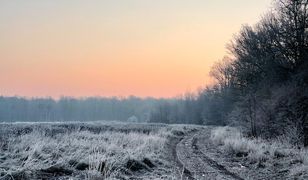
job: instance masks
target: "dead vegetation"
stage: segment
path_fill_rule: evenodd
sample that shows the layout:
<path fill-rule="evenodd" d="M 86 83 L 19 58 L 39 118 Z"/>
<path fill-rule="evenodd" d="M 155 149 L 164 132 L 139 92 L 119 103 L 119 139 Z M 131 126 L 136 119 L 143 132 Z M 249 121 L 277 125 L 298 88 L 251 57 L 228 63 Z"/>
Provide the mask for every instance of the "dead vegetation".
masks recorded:
<path fill-rule="evenodd" d="M 169 126 L 161 124 L 115 124 L 91 123 L 87 124 L 81 123 L 34 123 L 30 124 L 25 123 L 21 124 L 0 124 L 1 133 L 0 138 L 2 139 L 0 148 L 0 175 L 1 179 L 64 179 L 70 178 L 79 179 L 127 179 L 142 175 L 150 179 L 160 178 L 162 175 L 171 179 L 176 176 L 177 172 L 170 167 L 170 163 L 165 159 L 165 151 L 167 139 L 171 136 L 183 135 L 190 128 L 183 128 L 183 126 Z"/>
<path fill-rule="evenodd" d="M 291 145 L 290 143 L 286 141 L 286 138 L 280 137 L 275 140 L 267 141 L 260 138 L 258 139 L 253 139 L 245 137 L 243 135 L 238 129 L 230 127 L 220 127 L 212 130 L 211 135 L 211 140 L 213 144 L 221 148 L 225 152 L 226 156 L 231 156 L 233 160 L 236 160 L 246 165 L 242 167 L 250 169 L 254 169 L 256 174 L 260 173 L 267 171 L 267 173 L 276 173 L 287 179 L 288 178 L 293 179 L 295 178 L 300 179 L 304 179 L 308 177 L 308 150 L 306 149 Z"/>

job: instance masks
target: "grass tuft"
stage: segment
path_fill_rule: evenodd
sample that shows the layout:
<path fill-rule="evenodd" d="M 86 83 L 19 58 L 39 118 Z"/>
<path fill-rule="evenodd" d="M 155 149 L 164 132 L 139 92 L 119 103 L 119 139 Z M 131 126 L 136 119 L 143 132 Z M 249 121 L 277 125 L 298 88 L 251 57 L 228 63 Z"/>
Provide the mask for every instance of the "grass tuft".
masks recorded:
<path fill-rule="evenodd" d="M 245 137 L 242 134 L 238 129 L 231 127 L 219 127 L 212 130 L 211 135 L 211 140 L 215 145 L 220 146 L 228 153 L 238 157 L 243 157 L 251 163 L 263 164 L 265 162 L 270 161 L 272 165 L 272 163 L 276 161 L 282 161 L 286 163 L 290 164 L 290 176 L 297 176 L 305 175 L 305 178 L 308 174 L 308 150 L 304 148 L 299 149 L 291 145 L 280 137 L 275 140 L 268 141 L 261 139 L 253 139 Z"/>

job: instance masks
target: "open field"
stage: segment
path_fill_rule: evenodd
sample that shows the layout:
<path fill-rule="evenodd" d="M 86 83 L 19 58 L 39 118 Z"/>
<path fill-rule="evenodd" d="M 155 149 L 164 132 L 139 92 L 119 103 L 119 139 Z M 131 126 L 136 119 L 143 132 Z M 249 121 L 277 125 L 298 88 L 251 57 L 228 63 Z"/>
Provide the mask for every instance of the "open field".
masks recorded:
<path fill-rule="evenodd" d="M 308 179 L 308 155 L 307 150 L 299 149 L 281 140 L 267 141 L 260 139 L 250 139 L 244 136 L 238 129 L 229 127 L 220 127 L 185 125 L 148 124 L 134 124 L 114 122 L 108 122 L 70 123 L 0 123 L 0 179 L 96 179 L 187 179 L 191 180 L 208 179 Z"/>
<path fill-rule="evenodd" d="M 107 179 L 154 179 L 158 178 L 169 179 L 177 179 L 181 172 L 177 168 L 170 160 L 170 154 L 168 154 L 168 142 L 170 138 L 184 134 L 199 127 L 178 125 L 172 126 L 161 124 L 135 124 L 113 123 L 16 123 L 12 124 L 0 124 L 0 179 Z"/>

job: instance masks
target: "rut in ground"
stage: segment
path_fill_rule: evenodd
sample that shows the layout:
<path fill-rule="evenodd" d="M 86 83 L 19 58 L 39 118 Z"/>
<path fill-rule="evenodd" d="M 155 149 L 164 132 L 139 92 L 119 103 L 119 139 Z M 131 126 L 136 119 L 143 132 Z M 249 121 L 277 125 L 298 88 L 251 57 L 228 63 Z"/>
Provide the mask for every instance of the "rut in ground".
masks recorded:
<path fill-rule="evenodd" d="M 198 146 L 198 142 L 200 138 L 205 138 L 209 139 L 209 134 L 210 129 L 206 129 L 201 131 L 200 131 L 185 137 L 177 144 L 176 148 L 176 152 L 178 160 L 182 165 L 187 174 L 191 174 L 192 178 L 197 179 L 230 179 L 241 180 L 244 179 L 238 176 L 238 175 L 228 171 L 225 167 L 209 157 L 203 152 L 202 152 Z"/>

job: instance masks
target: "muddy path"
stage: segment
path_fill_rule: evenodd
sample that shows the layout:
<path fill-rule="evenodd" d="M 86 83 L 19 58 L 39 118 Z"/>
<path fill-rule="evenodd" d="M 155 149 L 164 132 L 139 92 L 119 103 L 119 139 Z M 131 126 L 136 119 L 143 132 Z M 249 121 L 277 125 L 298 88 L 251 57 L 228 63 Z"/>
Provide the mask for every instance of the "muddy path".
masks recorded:
<path fill-rule="evenodd" d="M 231 172 L 225 167 L 216 161 L 206 154 L 206 149 L 212 147 L 207 147 L 201 142 L 209 141 L 211 128 L 207 128 L 190 134 L 186 136 L 181 139 L 176 146 L 175 150 L 177 161 L 181 164 L 183 171 L 183 175 L 184 175 L 182 179 L 207 179 L 205 180 L 212 179 L 228 179 L 242 180 L 243 178 L 232 172 Z"/>

